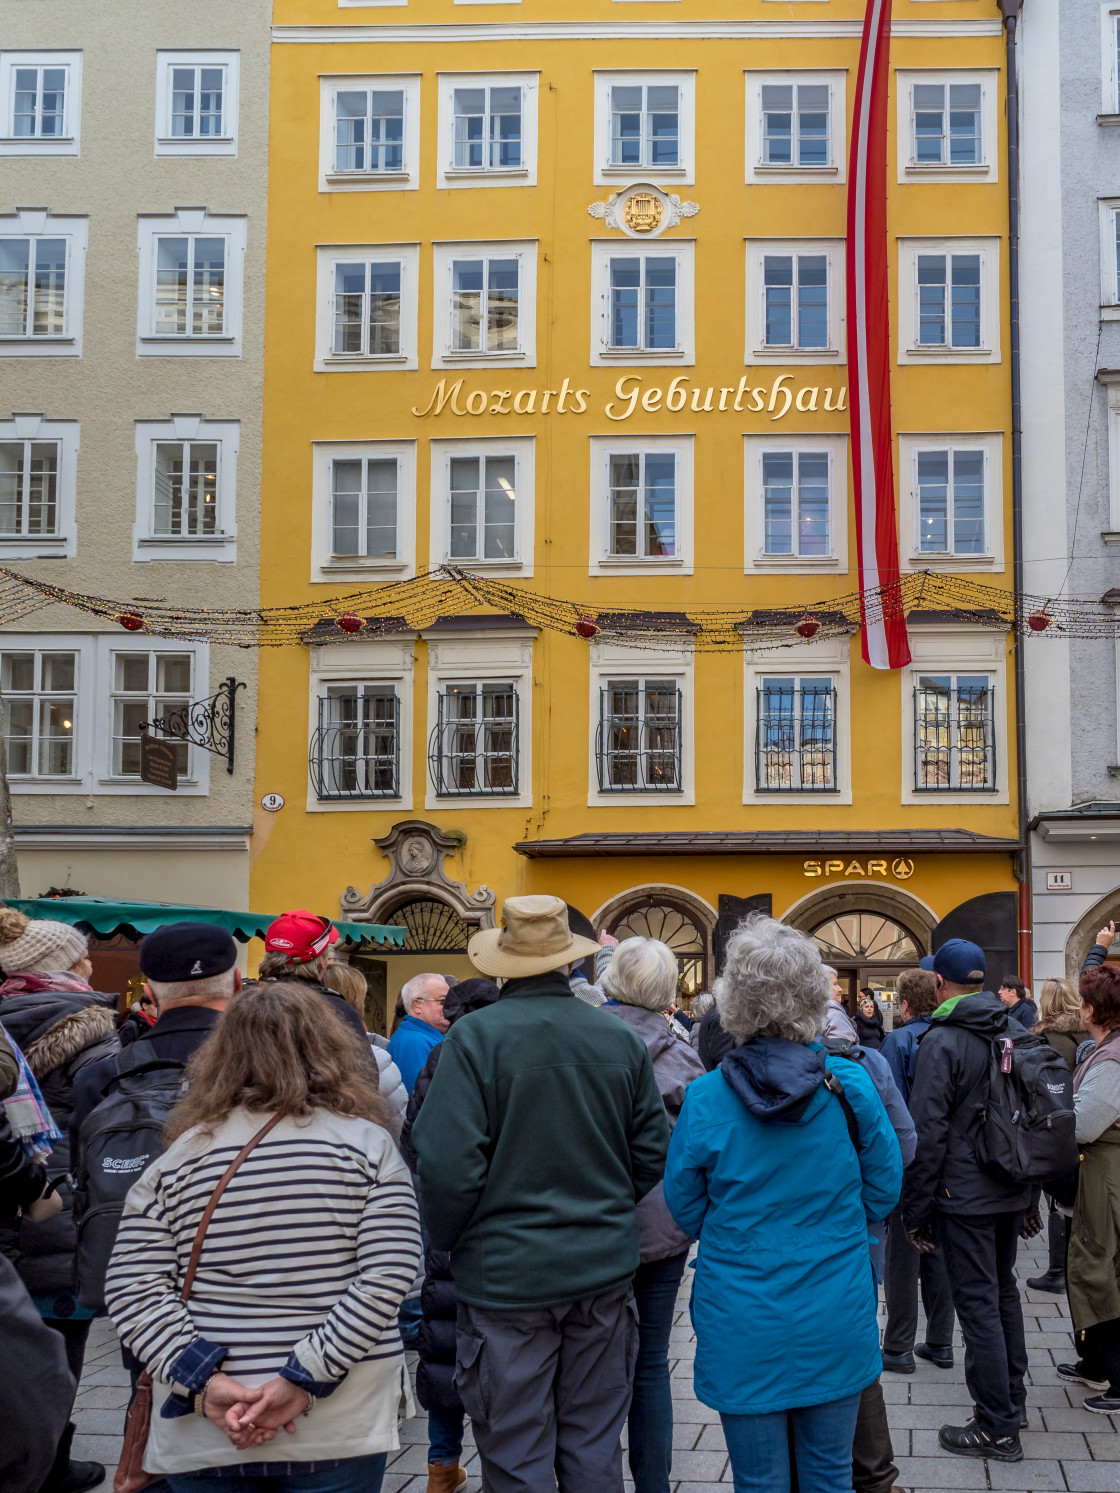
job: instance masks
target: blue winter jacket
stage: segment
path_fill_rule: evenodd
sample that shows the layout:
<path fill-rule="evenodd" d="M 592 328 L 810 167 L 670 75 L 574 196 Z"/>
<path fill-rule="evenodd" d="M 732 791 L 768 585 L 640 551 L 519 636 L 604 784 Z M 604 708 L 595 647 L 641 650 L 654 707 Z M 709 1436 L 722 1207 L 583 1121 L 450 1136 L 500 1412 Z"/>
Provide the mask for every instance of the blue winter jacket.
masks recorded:
<path fill-rule="evenodd" d="M 388 1052 L 400 1071 L 405 1088 L 411 1094 L 419 1074 L 433 1048 L 443 1042 L 444 1034 L 432 1026 L 407 1013 L 389 1041 Z"/>
<path fill-rule="evenodd" d="M 664 1182 L 665 1200 L 682 1231 L 700 1240 L 690 1309 L 697 1340 L 694 1382 L 697 1398 L 722 1414 L 758 1414 L 833 1401 L 863 1390 L 881 1374 L 875 1281 L 868 1252 L 868 1220 L 883 1220 L 898 1201 L 903 1168 L 899 1145 L 873 1082 L 861 1066 L 841 1057 L 827 1057 L 827 1065 L 843 1086 L 859 1127 L 859 1153 L 853 1146 L 842 1105 L 824 1086 L 827 1056 L 821 1046 L 761 1036 L 727 1054 L 719 1069 L 693 1081 L 671 1140 Z"/>
<path fill-rule="evenodd" d="M 893 1078 L 904 1101 L 909 1108 L 920 1038 L 931 1025 L 930 1017 L 922 1016 L 913 1018 L 890 1032 L 885 1039 L 880 1050 L 882 1056 L 889 1064 Z"/>

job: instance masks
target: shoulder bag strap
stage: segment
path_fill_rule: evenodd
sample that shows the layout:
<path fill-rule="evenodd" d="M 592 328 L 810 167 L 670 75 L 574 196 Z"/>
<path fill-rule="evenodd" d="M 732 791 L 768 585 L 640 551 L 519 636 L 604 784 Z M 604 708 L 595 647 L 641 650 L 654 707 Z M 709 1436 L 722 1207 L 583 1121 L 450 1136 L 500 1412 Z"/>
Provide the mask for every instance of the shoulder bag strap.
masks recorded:
<path fill-rule="evenodd" d="M 205 1236 L 218 1203 L 227 1187 L 242 1164 L 254 1149 L 276 1125 L 283 1116 L 278 1112 L 250 1139 L 233 1160 L 217 1184 L 209 1199 L 196 1230 L 186 1272 L 179 1297 L 184 1303 L 188 1299 L 197 1270 Z"/>
<path fill-rule="evenodd" d="M 839 1102 L 844 1113 L 850 1139 L 858 1155 L 860 1147 L 860 1138 L 857 1119 L 842 1083 L 831 1070 L 826 1070 L 826 1075 L 824 1081 L 824 1086 Z"/>

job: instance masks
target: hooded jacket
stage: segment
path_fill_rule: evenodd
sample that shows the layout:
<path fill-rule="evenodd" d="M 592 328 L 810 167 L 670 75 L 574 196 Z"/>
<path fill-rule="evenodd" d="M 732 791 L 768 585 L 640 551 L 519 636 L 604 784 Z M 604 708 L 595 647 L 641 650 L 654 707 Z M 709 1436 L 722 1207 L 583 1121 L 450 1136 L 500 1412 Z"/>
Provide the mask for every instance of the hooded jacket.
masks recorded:
<path fill-rule="evenodd" d="M 920 1040 L 931 1025 L 931 1016 L 918 1016 L 911 1019 L 887 1034 L 880 1050 L 883 1057 L 890 1066 L 892 1076 L 905 1103 L 909 1106 Z"/>
<path fill-rule="evenodd" d="M 957 998 L 949 1010 L 939 1007 L 920 1043 L 909 1105 L 919 1141 L 914 1160 L 907 1169 L 902 1202 L 905 1228 L 914 1228 L 926 1223 L 934 1212 L 975 1215 L 1023 1211 L 1029 1206 L 1033 1190 L 982 1169 L 976 1158 L 975 1139 L 979 1119 L 970 1121 L 967 1128 L 955 1118 L 963 1105 L 984 1099 L 994 1039 L 1015 1035 L 1008 1008 L 990 991 Z"/>
<path fill-rule="evenodd" d="M 872 1080 L 859 1063 L 826 1054 L 821 1045 L 762 1036 L 734 1049 L 716 1070 L 690 1085 L 670 1145 L 665 1181 L 665 1200 L 682 1231 L 699 1238 L 691 1311 L 696 1334 L 695 1391 L 699 1400 L 724 1414 L 761 1414 L 828 1402 L 862 1391 L 881 1374 L 875 1281 L 868 1251 L 868 1221 L 885 1218 L 897 1201 L 902 1174 L 900 1147 Z M 842 1105 L 824 1085 L 829 1072 L 839 1079 L 857 1121 L 859 1145 L 854 1147 Z"/>
<path fill-rule="evenodd" d="M 72 1169 L 69 1138 L 75 1080 L 86 1066 L 118 1051 L 112 996 L 68 990 L 48 990 L 5 997 L 0 1007 L 5 1027 L 24 1054 L 63 1138 L 55 1143 L 46 1165 L 48 1179 L 66 1178 Z M 65 1292 L 73 1287 L 73 1259 L 76 1246 L 72 1193 L 68 1180 L 57 1188 L 63 1203 L 62 1211 L 40 1225 L 23 1219 L 18 1229 L 0 1230 L 0 1249 L 13 1260 L 29 1291 L 36 1293 Z"/>
<path fill-rule="evenodd" d="M 677 1036 L 661 1013 L 611 1000 L 602 1009 L 625 1022 L 644 1042 L 651 1059 L 655 1079 L 664 1102 L 670 1133 L 674 1129 L 689 1085 L 706 1070 L 686 1039 Z M 663 1185 L 659 1183 L 638 1204 L 641 1263 L 669 1258 L 685 1252 L 691 1241 L 676 1225 L 665 1203 Z"/>
<path fill-rule="evenodd" d="M 436 1075 L 413 1128 L 422 1215 L 434 1247 L 449 1251 L 459 1298 L 474 1306 L 503 1310 L 552 1306 L 602 1294 L 629 1281 L 640 1261 L 636 1203 L 662 1178 L 668 1132 L 665 1110 L 644 1043 L 615 1018 L 576 999 L 565 976 L 552 972 L 505 982 L 498 1002 L 453 1025 L 445 1038 Z"/>

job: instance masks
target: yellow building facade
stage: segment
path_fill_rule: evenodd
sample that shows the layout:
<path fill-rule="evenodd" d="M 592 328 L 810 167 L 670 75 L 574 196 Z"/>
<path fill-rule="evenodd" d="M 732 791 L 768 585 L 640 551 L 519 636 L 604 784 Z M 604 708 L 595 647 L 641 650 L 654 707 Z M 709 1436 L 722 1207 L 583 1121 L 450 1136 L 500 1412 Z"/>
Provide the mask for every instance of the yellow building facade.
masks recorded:
<path fill-rule="evenodd" d="M 1012 642 L 1005 632 L 930 612 L 910 616 L 911 667 L 888 673 L 867 667 L 851 630 L 803 640 L 794 624 L 858 587 L 851 493 L 844 273 L 847 157 L 863 9 L 858 0 L 473 4 L 276 0 L 272 59 L 261 604 L 321 599 L 328 620 L 345 594 L 448 564 L 536 595 L 570 600 L 602 625 L 589 639 L 531 626 L 520 613 L 468 608 L 419 629 L 408 616 L 346 636 L 329 619 L 302 650 L 262 654 L 257 750 L 253 903 L 409 924 L 407 952 L 364 961 L 373 987 L 393 992 L 421 967 L 466 974 L 465 939 L 513 893 L 555 891 L 601 930 L 663 934 L 677 947 L 687 989 L 711 982 L 721 938 L 746 907 L 763 907 L 817 934 L 848 980 L 888 989 L 940 931 L 969 933 L 1013 969 L 1016 822 Z M 893 407 L 901 564 L 1012 585 L 1004 43 L 995 0 L 896 0 L 892 43 L 889 166 Z M 694 607 L 772 610 L 768 645 L 711 651 L 686 618 Z M 611 610 L 645 611 L 641 649 Z"/>

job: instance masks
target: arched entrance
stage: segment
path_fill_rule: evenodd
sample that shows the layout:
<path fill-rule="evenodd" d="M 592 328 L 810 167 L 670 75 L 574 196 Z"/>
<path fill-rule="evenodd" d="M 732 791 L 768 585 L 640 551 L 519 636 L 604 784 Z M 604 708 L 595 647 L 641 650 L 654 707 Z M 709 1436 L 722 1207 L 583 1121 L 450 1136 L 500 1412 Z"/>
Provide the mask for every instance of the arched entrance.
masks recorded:
<path fill-rule="evenodd" d="M 881 911 L 853 910 L 835 914 L 809 930 L 821 951 L 822 959 L 837 970 L 849 1010 L 854 1011 L 859 992 L 869 987 L 882 1005 L 893 1007 L 898 974 L 918 963 L 923 951 L 917 936 L 908 927 Z"/>
<path fill-rule="evenodd" d="M 646 937 L 660 940 L 672 948 L 677 960 L 680 998 L 690 1000 L 693 995 L 710 988 L 711 968 L 711 909 L 683 890 L 669 887 L 652 886 L 633 889 L 600 908 L 593 919 L 594 924 L 620 940 L 630 937 Z"/>

